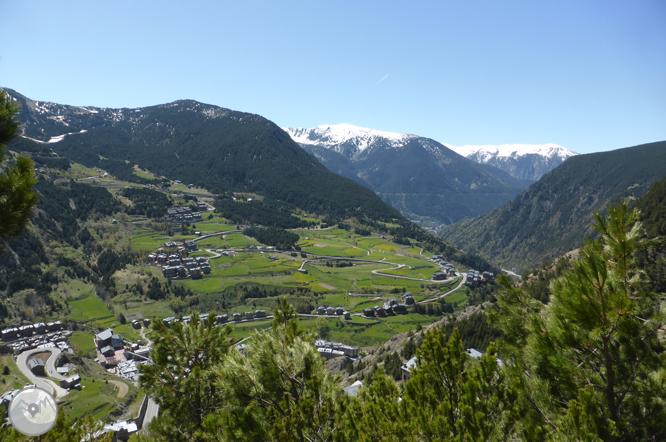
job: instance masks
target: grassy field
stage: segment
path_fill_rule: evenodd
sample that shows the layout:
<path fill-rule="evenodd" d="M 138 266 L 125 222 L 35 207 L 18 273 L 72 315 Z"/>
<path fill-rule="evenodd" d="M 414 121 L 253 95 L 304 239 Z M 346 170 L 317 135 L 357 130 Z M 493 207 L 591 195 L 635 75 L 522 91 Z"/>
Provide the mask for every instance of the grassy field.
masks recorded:
<path fill-rule="evenodd" d="M 70 344 L 78 349 L 85 351 L 95 350 L 96 346 L 93 340 L 93 334 L 89 332 L 83 331 L 74 331 L 69 339 L 70 340 Z"/>
<path fill-rule="evenodd" d="M 340 306 L 351 312 L 360 312 L 365 308 L 380 305 L 389 299 L 400 299 L 400 291 L 411 291 L 417 300 L 423 300 L 451 289 L 453 284 L 440 285 L 428 281 L 439 268 L 427 259 L 432 255 L 416 247 L 399 245 L 380 235 L 360 236 L 346 230 L 336 228 L 293 229 L 300 237 L 298 244 L 304 252 L 321 256 L 362 259 L 381 262 L 353 262 L 349 267 L 335 267 L 336 262 L 312 261 L 304 266 L 306 274 L 297 271 L 305 259 L 298 254 L 250 251 L 239 251 L 252 245 L 261 246 L 255 239 L 247 237 L 218 215 L 206 213 L 204 220 L 195 224 L 193 228 L 205 234 L 222 231 L 226 233 L 199 241 L 196 256 L 212 256 L 203 250 L 235 249 L 234 254 L 210 259 L 211 273 L 198 280 L 175 280 L 170 283 L 182 285 L 205 298 L 207 307 L 234 313 L 260 308 L 271 310 L 276 302 L 275 298 L 243 300 L 238 293 L 245 293 L 239 286 L 248 284 L 257 285 L 264 290 L 305 289 L 309 295 L 289 298 L 295 303 L 305 301 L 315 305 Z M 360 325 L 340 325 L 339 320 L 331 330 L 332 335 L 341 340 L 365 346 L 383 342 L 398 333 L 432 322 L 434 318 L 410 314 L 386 319 L 377 324 L 373 321 L 355 318 L 353 322 Z M 164 317 L 174 315 L 167 300 L 150 302 L 124 289 L 138 282 L 144 285 L 154 276 L 163 281 L 158 267 L 131 266 L 115 275 L 119 294 L 112 300 L 115 312 L 140 313 L 145 317 Z M 137 225 L 131 238 L 132 244 L 137 250 L 154 251 L 168 241 L 181 241 L 192 236 L 166 236 L 163 232 L 150 230 L 147 226 Z M 101 301 L 93 303 L 94 298 L 73 301 L 72 307 L 82 315 L 90 315 L 115 325 L 113 317 L 105 318 L 109 313 Z M 239 324 L 233 335 L 239 338 L 246 337 L 253 329 L 264 327 L 262 323 Z M 467 303 L 467 295 L 464 291 L 450 296 L 447 300 L 461 307 Z M 223 294 L 237 293 L 231 306 L 222 302 Z M 388 274 L 380 275 L 372 274 L 373 270 L 382 270 Z M 303 321 L 309 327 L 314 327 L 314 321 Z M 415 280 L 400 279 L 393 276 L 407 276 Z M 397 265 L 403 265 L 398 269 L 391 269 Z"/>
<path fill-rule="evenodd" d="M 93 293 L 92 293 L 78 300 L 68 302 L 71 307 L 87 318 L 92 319 L 103 319 L 114 318 L 114 316 L 109 309 L 104 301 L 102 300 Z"/>
<path fill-rule="evenodd" d="M 31 382 L 19 371 L 12 355 L 2 355 L 0 358 L 0 394 L 16 389 L 20 389 Z M 9 368 L 9 375 L 3 375 L 2 372 L 5 366 Z"/>

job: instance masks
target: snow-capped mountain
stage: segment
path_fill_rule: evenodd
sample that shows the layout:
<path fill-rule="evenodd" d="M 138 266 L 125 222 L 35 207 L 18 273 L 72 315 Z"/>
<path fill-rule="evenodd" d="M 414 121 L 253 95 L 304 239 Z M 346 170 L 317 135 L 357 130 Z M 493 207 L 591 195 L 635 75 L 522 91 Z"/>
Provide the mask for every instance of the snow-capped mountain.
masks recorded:
<path fill-rule="evenodd" d="M 380 144 L 385 147 L 400 147 L 410 140 L 418 137 L 411 135 L 382 131 L 367 128 L 363 128 L 343 123 L 336 125 L 321 125 L 314 128 L 284 128 L 289 134 L 293 140 L 302 145 L 315 145 L 331 149 L 346 156 L 351 156 Z"/>
<path fill-rule="evenodd" d="M 533 145 L 517 144 L 474 146 L 456 146 L 445 144 L 452 150 L 463 156 L 481 164 L 488 164 L 503 170 L 516 178 L 537 181 L 544 175 L 558 166 L 567 159 L 578 154 L 561 146 L 554 144 Z"/>
<path fill-rule="evenodd" d="M 309 129 L 299 128 L 284 129 L 295 141 L 312 154 L 330 170 L 367 186 L 405 215 L 425 226 L 436 226 L 453 223 L 463 218 L 473 217 L 499 206 L 508 201 L 527 187 L 528 183 L 517 179 L 494 167 L 478 164 L 461 156 L 435 140 L 417 136 L 362 128 L 346 124 L 324 125 Z"/>

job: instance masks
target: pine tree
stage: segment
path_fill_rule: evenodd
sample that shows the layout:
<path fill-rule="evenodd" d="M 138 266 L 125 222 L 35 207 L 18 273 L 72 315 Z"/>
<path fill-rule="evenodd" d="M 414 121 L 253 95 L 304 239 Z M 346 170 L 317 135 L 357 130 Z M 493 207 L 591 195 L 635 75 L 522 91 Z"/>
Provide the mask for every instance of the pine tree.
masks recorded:
<path fill-rule="evenodd" d="M 6 151 L 6 144 L 19 135 L 19 124 L 15 117 L 19 108 L 18 104 L 13 103 L 5 91 L 0 91 L 0 253 L 4 252 L 4 240 L 20 235 L 23 231 L 32 214 L 32 210 L 37 202 L 37 194 L 32 187 L 38 182 L 34 172 L 34 163 L 28 158 L 21 156 L 16 157 L 14 165 L 8 165 Z"/>
<path fill-rule="evenodd" d="M 202 427 L 207 416 L 212 415 L 221 405 L 220 391 L 216 383 L 217 377 L 213 369 L 221 363 L 231 344 L 229 336 L 232 327 L 215 327 L 215 315 L 211 313 L 206 321 L 202 321 L 198 315 L 194 313 L 189 324 L 176 323 L 168 330 L 161 321 L 153 319 L 151 337 L 154 343 L 150 355 L 155 365 L 140 365 L 140 385 L 160 406 L 160 415 L 151 426 L 151 433 L 155 440 L 200 440 Z"/>
<path fill-rule="evenodd" d="M 608 209 L 607 220 L 597 213 L 594 229 L 601 235 L 597 241 L 588 241 L 580 250 L 580 256 L 562 276 L 551 283 L 551 302 L 543 308 L 528 295 L 502 281 L 506 291 L 498 298 L 499 313 L 493 315 L 495 325 L 503 330 L 505 344 L 502 348 L 509 371 L 521 387 L 525 434 L 543 431 L 541 439 L 564 440 L 660 440 L 666 438 L 666 381 L 664 369 L 657 356 L 658 342 L 655 334 L 663 322 L 654 295 L 645 291 L 645 279 L 634 263 L 635 252 L 645 245 L 637 212 L 631 210 L 626 202 Z"/>

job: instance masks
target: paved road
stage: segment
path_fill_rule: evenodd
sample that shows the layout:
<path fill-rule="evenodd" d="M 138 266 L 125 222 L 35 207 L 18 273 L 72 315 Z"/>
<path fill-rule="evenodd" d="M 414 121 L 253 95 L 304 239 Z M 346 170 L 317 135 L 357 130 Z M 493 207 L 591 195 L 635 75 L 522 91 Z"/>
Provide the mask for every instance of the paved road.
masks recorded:
<path fill-rule="evenodd" d="M 40 348 L 22 352 L 17 358 L 17 365 L 20 371 L 34 384 L 44 389 L 59 398 L 63 397 L 68 394 L 67 390 L 61 388 L 52 380 L 37 376 L 32 373 L 27 364 L 29 357 L 35 354 L 47 352 L 51 352 L 51 355 L 45 364 L 48 375 L 59 380 L 65 379 L 66 378 L 58 374 L 55 368 L 55 362 L 62 350 L 55 348 Z"/>
<path fill-rule="evenodd" d="M 435 301 L 451 294 L 458 290 L 463 286 L 466 281 L 467 276 L 465 275 L 467 274 L 462 274 L 462 278 L 458 286 L 448 292 L 445 293 L 429 299 L 418 302 L 418 304 L 422 304 Z"/>
<path fill-rule="evenodd" d="M 154 418 L 158 416 L 159 412 L 159 406 L 153 399 L 149 397 L 145 415 L 143 423 L 142 430 L 148 435 L 148 427 L 150 423 Z"/>

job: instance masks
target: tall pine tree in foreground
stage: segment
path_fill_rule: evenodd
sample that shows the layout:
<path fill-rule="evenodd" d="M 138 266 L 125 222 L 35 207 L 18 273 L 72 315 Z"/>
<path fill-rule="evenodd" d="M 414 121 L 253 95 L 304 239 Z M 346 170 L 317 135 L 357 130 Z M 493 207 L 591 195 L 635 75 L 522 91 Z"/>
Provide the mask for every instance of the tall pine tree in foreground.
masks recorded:
<path fill-rule="evenodd" d="M 645 291 L 645 278 L 634 262 L 636 251 L 645 245 L 637 213 L 626 202 L 608 209 L 607 220 L 597 213 L 594 229 L 600 235 L 598 240 L 587 242 L 580 250 L 580 256 L 571 269 L 551 284 L 552 297 L 548 305 L 542 306 L 520 290 L 511 287 L 506 277 L 501 280 L 506 290 L 498 299 L 499 312 L 492 314 L 496 326 L 502 329 L 508 369 L 522 386 L 524 414 L 531 417 L 523 420 L 523 439 L 637 441 L 666 440 L 666 372 L 657 355 L 661 350 L 656 333 L 664 321 L 655 295 Z"/>

